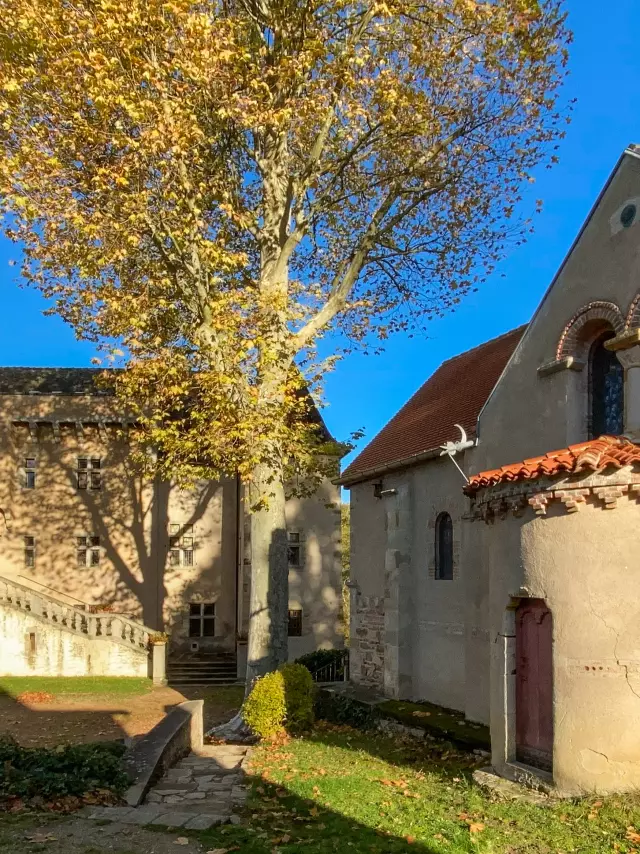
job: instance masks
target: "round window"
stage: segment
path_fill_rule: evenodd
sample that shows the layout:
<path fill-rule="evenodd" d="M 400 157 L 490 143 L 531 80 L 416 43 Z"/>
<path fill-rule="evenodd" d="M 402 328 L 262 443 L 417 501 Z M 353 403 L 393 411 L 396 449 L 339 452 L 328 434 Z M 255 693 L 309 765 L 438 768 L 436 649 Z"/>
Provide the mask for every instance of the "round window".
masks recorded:
<path fill-rule="evenodd" d="M 637 208 L 635 204 L 627 204 L 623 209 L 620 215 L 620 221 L 623 227 L 626 228 L 630 227 L 633 223 L 635 219 L 637 211 Z"/>

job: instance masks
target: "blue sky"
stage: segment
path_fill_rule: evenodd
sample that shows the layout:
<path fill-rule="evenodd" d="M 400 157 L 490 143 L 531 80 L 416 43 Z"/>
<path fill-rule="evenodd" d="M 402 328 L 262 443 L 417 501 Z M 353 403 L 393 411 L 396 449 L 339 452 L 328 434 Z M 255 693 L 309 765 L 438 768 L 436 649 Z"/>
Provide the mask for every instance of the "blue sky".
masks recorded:
<path fill-rule="evenodd" d="M 535 218 L 536 232 L 525 246 L 513 250 L 496 275 L 454 313 L 431 323 L 425 336 L 409 340 L 399 335 L 387 343 L 384 354 L 376 356 L 353 355 L 342 362 L 327 381 L 325 418 L 335 437 L 345 440 L 352 431 L 362 428 L 367 432 L 359 447 L 364 446 L 442 361 L 529 320 L 622 150 L 631 142 L 640 142 L 640 53 L 636 44 L 640 27 L 640 2 L 633 0 L 604 3 L 600 0 L 567 0 L 570 22 L 575 36 L 566 95 L 579 99 L 560 151 L 560 163 L 553 171 L 540 173 L 531 197 L 544 199 L 544 212 Z M 38 365 L 87 366 L 93 353 L 91 345 L 76 341 L 72 330 L 55 317 L 43 317 L 44 302 L 36 292 L 19 288 L 8 259 L 16 257 L 16 248 L 0 238 L 0 365 Z"/>

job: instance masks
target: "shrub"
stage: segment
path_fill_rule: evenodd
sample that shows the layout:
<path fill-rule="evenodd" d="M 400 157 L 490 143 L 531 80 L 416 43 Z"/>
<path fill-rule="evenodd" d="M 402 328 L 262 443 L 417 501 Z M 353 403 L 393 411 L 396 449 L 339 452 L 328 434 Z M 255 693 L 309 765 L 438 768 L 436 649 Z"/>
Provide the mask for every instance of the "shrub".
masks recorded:
<path fill-rule="evenodd" d="M 294 734 L 304 732 L 311 728 L 314 720 L 314 686 L 311 674 L 304 665 L 298 663 L 284 664 L 281 671 L 283 677 L 286 709 L 286 717 L 285 724 L 288 731 Z"/>
<path fill-rule="evenodd" d="M 309 672 L 302 664 L 285 664 L 279 670 L 267 674 L 256 681 L 242 708 L 242 719 L 259 737 L 268 738 L 277 734 L 285 728 L 292 733 L 299 733 L 305 731 L 312 725 L 314 717 L 313 704 L 313 681 Z"/>
<path fill-rule="evenodd" d="M 340 649 L 320 649 L 297 658 L 296 662 L 305 666 L 313 675 L 323 668 L 333 664 L 338 665 L 337 671 L 337 675 L 341 677 L 344 675 L 344 659 L 345 651 Z"/>
<path fill-rule="evenodd" d="M 258 735 L 263 738 L 268 738 L 282 731 L 286 713 L 284 676 L 281 671 L 273 671 L 256 680 L 249 695 L 243 705 L 241 712 L 244 722 Z"/>
<path fill-rule="evenodd" d="M 121 758 L 125 748 L 123 744 L 107 743 L 81 744 L 50 749 L 38 748 L 24 748 L 9 737 L 0 737 L 0 797 L 17 796 L 27 799 L 36 796 L 48 799 L 70 795 L 81 796 L 99 789 L 109 789 L 116 793 L 122 793 L 129 784 L 128 777 L 121 765 Z"/>
<path fill-rule="evenodd" d="M 317 718 L 336 724 L 347 725 L 364 730 L 370 729 L 375 726 L 379 716 L 375 708 L 351 698 L 343 694 L 336 694 L 332 692 L 322 690 L 317 693 L 315 705 L 315 714 Z"/>

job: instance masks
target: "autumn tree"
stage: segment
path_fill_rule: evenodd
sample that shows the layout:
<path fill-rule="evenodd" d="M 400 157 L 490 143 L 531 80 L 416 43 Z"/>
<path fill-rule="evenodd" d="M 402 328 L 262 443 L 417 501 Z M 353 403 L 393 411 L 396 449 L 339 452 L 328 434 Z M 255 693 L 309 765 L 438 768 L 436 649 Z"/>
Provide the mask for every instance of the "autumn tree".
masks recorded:
<path fill-rule="evenodd" d="M 0 0 L 0 196 L 6 232 L 23 247 L 22 276 L 53 301 L 54 310 L 125 369 L 116 379 L 116 391 L 138 420 L 137 441 L 158 452 L 148 456 L 161 476 L 182 480 L 222 477 L 238 472 L 249 487 L 252 513 L 252 567 L 249 675 L 275 667 L 287 653 L 287 568 L 284 508 L 286 483 L 308 483 L 325 451 L 304 408 L 327 364 L 347 348 L 417 326 L 453 306 L 490 273 L 510 242 L 525 235 L 530 225 L 512 215 L 535 166 L 552 162 L 565 119 L 557 107 L 569 40 L 560 0 L 80 0 Z"/>

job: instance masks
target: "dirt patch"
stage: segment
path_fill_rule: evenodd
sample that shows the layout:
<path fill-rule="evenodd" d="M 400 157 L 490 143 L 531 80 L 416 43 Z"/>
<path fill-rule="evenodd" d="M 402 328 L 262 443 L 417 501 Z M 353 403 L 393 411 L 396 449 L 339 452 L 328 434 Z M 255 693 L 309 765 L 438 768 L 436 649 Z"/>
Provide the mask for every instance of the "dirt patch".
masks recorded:
<path fill-rule="evenodd" d="M 175 854 L 180 851 L 186 854 L 200 854 L 204 848 L 192 838 L 181 837 L 180 832 L 159 833 L 130 825 L 111 823 L 102 825 L 98 822 L 82 819 L 60 819 L 34 816 L 17 819 L 0 818 L 0 849 L 15 854 L 32 854 L 42 850 L 49 854 L 111 854 Z"/>
<path fill-rule="evenodd" d="M 80 743 L 104 740 L 113 740 L 143 735 L 159 722 L 170 708 L 188 699 L 205 699 L 205 729 L 227 720 L 239 707 L 242 701 L 243 691 L 242 687 L 198 688 L 182 693 L 169 687 L 156 689 L 138 696 L 93 699 L 89 696 L 68 696 L 63 700 L 44 704 L 25 699 L 21 702 L 7 695 L 0 695 L 0 735 L 6 734 L 15 738 L 25 747 L 49 747 L 64 743 Z"/>

